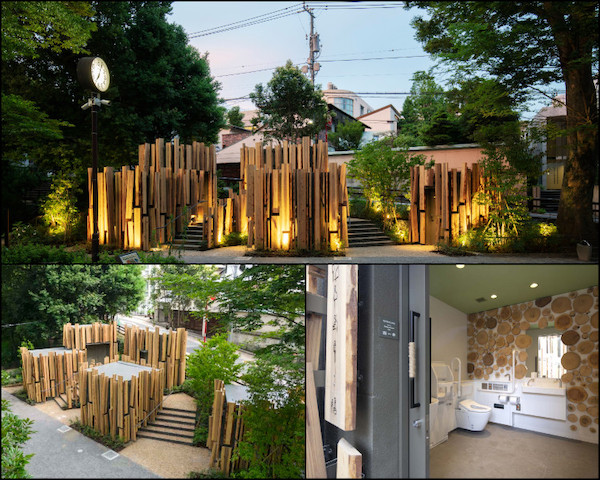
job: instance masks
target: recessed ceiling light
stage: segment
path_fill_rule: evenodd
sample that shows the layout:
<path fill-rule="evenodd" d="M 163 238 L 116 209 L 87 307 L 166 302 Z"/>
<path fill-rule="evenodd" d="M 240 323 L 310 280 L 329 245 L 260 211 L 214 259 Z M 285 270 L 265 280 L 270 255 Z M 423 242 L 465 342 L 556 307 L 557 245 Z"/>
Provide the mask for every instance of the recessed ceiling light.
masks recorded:
<path fill-rule="evenodd" d="M 496 299 L 497 297 L 497 295 L 496 294 L 492 294 L 490 297 L 493 299 Z"/>
<path fill-rule="evenodd" d="M 534 284 L 533 282 L 530 286 L 530 288 L 534 288 L 538 287 L 538 284 L 534 282 Z"/>
<path fill-rule="evenodd" d="M 461 269 L 465 267 L 465 265 L 463 264 L 456 264 L 456 268 Z"/>

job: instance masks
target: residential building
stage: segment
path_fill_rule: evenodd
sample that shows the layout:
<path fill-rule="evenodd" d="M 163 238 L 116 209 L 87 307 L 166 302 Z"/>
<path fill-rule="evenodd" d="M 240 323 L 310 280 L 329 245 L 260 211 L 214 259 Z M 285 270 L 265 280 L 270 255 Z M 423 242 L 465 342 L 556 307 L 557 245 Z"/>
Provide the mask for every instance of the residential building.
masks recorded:
<path fill-rule="evenodd" d="M 352 117 L 357 118 L 373 111 L 373 108 L 365 101 L 354 92 L 347 90 L 338 89 L 333 83 L 329 82 L 327 89 L 322 92 L 326 102 L 334 105 L 345 112 Z"/>
<path fill-rule="evenodd" d="M 220 130 L 218 143 L 216 147 L 217 151 L 219 151 L 239 141 L 252 135 L 252 130 L 247 128 L 235 126 L 230 126 Z"/>
<path fill-rule="evenodd" d="M 397 126 L 401 116 L 397 110 L 391 103 L 385 106 L 366 114 L 357 117 L 357 119 L 365 124 L 369 127 L 370 131 L 366 131 L 361 142 L 365 143 L 378 140 L 382 137 L 391 134 L 396 134 L 398 130 Z"/>

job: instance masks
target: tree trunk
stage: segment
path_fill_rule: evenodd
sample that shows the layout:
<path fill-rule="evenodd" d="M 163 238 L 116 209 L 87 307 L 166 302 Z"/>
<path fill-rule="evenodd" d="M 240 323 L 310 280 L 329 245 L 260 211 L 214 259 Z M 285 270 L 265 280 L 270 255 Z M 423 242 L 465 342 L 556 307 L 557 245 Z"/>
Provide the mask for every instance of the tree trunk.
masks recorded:
<path fill-rule="evenodd" d="M 592 45 L 586 25 L 594 15 L 594 6 L 571 11 L 569 16 L 564 15 L 560 2 L 544 2 L 544 9 L 555 38 L 566 88 L 567 122 L 567 141 L 568 155 L 565 167 L 557 220 L 558 229 L 568 243 L 584 239 L 597 242 L 597 231 L 592 220 L 592 207 L 593 189 L 596 178 L 598 165 L 598 117 L 597 98 L 592 73 Z"/>

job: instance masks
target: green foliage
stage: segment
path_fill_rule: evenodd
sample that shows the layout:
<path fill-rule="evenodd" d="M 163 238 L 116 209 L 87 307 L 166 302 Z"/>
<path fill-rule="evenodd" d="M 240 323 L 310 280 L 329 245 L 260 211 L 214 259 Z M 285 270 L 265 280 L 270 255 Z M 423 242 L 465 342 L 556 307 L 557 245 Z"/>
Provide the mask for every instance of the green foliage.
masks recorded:
<path fill-rule="evenodd" d="M 597 238 L 597 229 L 592 220 L 593 179 L 597 176 L 598 156 L 597 142 L 598 110 L 594 77 L 598 70 L 599 35 L 598 18 L 599 8 L 597 2 L 418 2 L 408 2 L 407 8 L 414 6 L 424 8 L 427 19 L 418 15 L 412 23 L 416 30 L 416 38 L 423 43 L 425 51 L 434 55 L 460 75 L 473 78 L 475 72 L 498 81 L 515 101 L 521 102 L 535 98 L 540 93 L 551 98 L 547 90 L 555 82 L 564 82 L 568 94 L 566 107 L 569 113 L 567 117 L 568 144 L 572 145 L 565 164 L 565 179 L 562 189 L 557 222 L 559 229 L 566 239 Z"/>
<path fill-rule="evenodd" d="M 2 5 L 2 61 L 10 60 L 21 57 L 34 58 L 38 56 L 41 49 L 47 49 L 56 52 L 67 50 L 77 53 L 88 53 L 83 48 L 86 44 L 92 31 L 96 30 L 96 25 L 90 21 L 94 13 L 91 3 L 83 2 L 56 2 L 34 1 L 29 2 L 13 1 L 4 1 Z"/>
<path fill-rule="evenodd" d="M 70 426 L 84 435 L 99 443 L 104 445 L 114 451 L 117 452 L 123 449 L 125 445 L 123 438 L 116 436 L 114 440 L 109 433 L 104 435 L 87 425 L 82 424 L 78 418 L 70 421 Z"/>
<path fill-rule="evenodd" d="M 81 192 L 81 188 L 75 184 L 74 179 L 69 177 L 65 174 L 59 174 L 52 180 L 52 190 L 45 201 L 42 206 L 44 220 L 50 228 L 50 234 L 56 234 L 63 235 L 66 242 L 69 238 L 72 231 L 81 220 L 76 204 L 76 195 Z"/>
<path fill-rule="evenodd" d="M 230 126 L 244 127 L 243 119 L 244 117 L 243 113 L 240 112 L 240 106 L 235 106 L 226 112 L 227 121 Z"/>
<path fill-rule="evenodd" d="M 33 400 L 29 399 L 29 398 L 25 389 L 26 388 L 22 388 L 18 390 L 14 392 L 13 391 L 13 396 L 30 405 L 34 405 L 37 403 Z"/>
<path fill-rule="evenodd" d="M 214 394 L 214 380 L 219 379 L 228 384 L 237 379 L 244 365 L 236 362 L 240 356 L 236 353 L 239 347 L 227 341 L 227 334 L 218 334 L 207 340 L 207 342 L 190 354 L 186 363 L 186 388 L 193 392 L 198 406 L 197 426 L 194 436 L 194 443 L 206 443 L 206 438 L 208 431 L 208 419 L 210 415 Z"/>
<path fill-rule="evenodd" d="M 35 264 L 46 263 L 50 264 L 59 263 L 90 263 L 91 259 L 85 251 L 67 251 L 64 246 L 60 246 L 46 245 L 33 243 L 13 245 L 9 248 L 2 246 L 2 264 Z"/>
<path fill-rule="evenodd" d="M 1 444 L 2 448 L 2 478 L 31 478 L 25 468 L 34 454 L 24 455 L 21 447 L 31 436 L 34 431 L 32 427 L 33 421 L 27 418 L 23 419 L 12 413 L 10 409 L 10 403 L 3 398 L 1 402 L 2 418 L 2 440 Z"/>
<path fill-rule="evenodd" d="M 459 117 L 450 114 L 445 110 L 439 110 L 432 118 L 430 124 L 426 125 L 422 128 L 420 137 L 425 144 L 430 146 L 441 145 L 447 145 L 461 142 L 463 139 L 460 123 L 459 125 Z"/>
<path fill-rule="evenodd" d="M 209 469 L 199 472 L 195 471 L 189 472 L 186 478 L 193 478 L 191 479 L 200 478 L 228 478 L 225 473 L 218 469 L 217 470 L 213 469 Z"/>
<path fill-rule="evenodd" d="M 441 110 L 446 108 L 445 96 L 442 87 L 436 84 L 433 74 L 431 72 L 417 71 L 412 78 L 412 85 L 410 91 L 410 95 L 404 101 L 400 120 L 398 124 L 399 133 L 406 139 L 404 143 L 415 143 L 420 146 L 424 144 L 420 137 L 421 133 L 421 129 L 430 124 L 435 114 Z"/>
<path fill-rule="evenodd" d="M 336 150 L 359 150 L 361 140 L 365 127 L 360 121 L 349 121 L 337 125 L 335 132 L 328 132 L 328 140 Z"/>
<path fill-rule="evenodd" d="M 247 234 L 243 234 L 238 232 L 232 232 L 225 236 L 223 240 L 223 245 L 226 246 L 247 245 Z"/>
<path fill-rule="evenodd" d="M 280 350 L 303 351 L 305 335 L 304 328 L 304 309 L 305 305 L 304 294 L 305 270 L 302 265 L 287 265 L 261 264 L 245 268 L 241 274 L 235 278 L 223 283 L 221 288 L 220 309 L 221 318 L 231 327 L 244 331 L 255 332 L 265 324 L 274 330 L 269 335 L 279 339 L 281 343 L 276 346 L 265 347 L 265 351 L 276 349 Z"/>
<path fill-rule="evenodd" d="M 257 358 L 242 378 L 248 385 L 250 400 L 245 402 L 244 421 L 246 429 L 245 435 L 238 445 L 238 454 L 240 458 L 249 462 L 248 470 L 238 472 L 239 478 L 300 478 L 305 466 L 305 419 L 303 358 L 297 358 L 292 355 L 270 355 Z"/>
<path fill-rule="evenodd" d="M 325 128 L 327 120 L 327 105 L 320 91 L 316 90 L 304 74 L 288 60 L 285 66 L 276 68 L 272 78 L 265 87 L 261 84 L 256 84 L 254 92 L 250 93 L 250 97 L 258 109 L 258 115 L 253 121 L 254 126 L 264 126 L 265 138 L 271 138 L 281 141 L 286 140 L 295 142 L 305 136 L 313 137 Z"/>
<path fill-rule="evenodd" d="M 62 327 L 66 322 L 85 324 L 100 320 L 110 320 L 117 313 L 127 313 L 133 311 L 144 297 L 145 283 L 141 275 L 141 266 L 135 265 L 122 266 L 116 265 L 64 265 L 2 265 L 2 324 L 21 324 L 15 327 L 10 327 L 13 332 L 13 356 L 17 353 L 17 347 L 23 339 L 27 339 L 37 346 L 47 346 L 51 338 L 62 339 Z"/>
<path fill-rule="evenodd" d="M 348 164 L 348 176 L 359 181 L 372 209 L 383 211 L 385 226 L 395 225 L 397 219 L 396 196 L 409 194 L 410 188 L 410 167 L 425 164 L 426 160 L 424 155 L 418 155 L 409 153 L 408 149 L 393 149 L 388 139 L 370 143 L 364 146 L 360 151 L 356 152 L 353 158 Z"/>
<path fill-rule="evenodd" d="M 526 185 L 527 175 L 536 177 L 540 173 L 541 159 L 539 155 L 533 154 L 527 140 L 521 138 L 517 135 L 505 135 L 505 142 L 501 144 L 485 144 L 484 156 L 479 163 L 486 181 L 486 190 L 476 195 L 476 200 L 489 207 L 488 222 L 484 229 L 484 233 L 488 233 L 494 237 L 503 238 L 511 233 L 515 235 L 519 235 L 519 229 L 529 217 L 527 204 Z M 510 123 L 504 125 L 510 127 Z"/>

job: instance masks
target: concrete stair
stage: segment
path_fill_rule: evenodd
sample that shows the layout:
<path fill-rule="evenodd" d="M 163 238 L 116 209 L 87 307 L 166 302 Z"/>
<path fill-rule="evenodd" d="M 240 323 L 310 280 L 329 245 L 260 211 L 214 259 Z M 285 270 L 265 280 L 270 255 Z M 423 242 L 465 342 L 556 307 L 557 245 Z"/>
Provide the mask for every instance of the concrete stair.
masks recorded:
<path fill-rule="evenodd" d="M 187 410 L 164 407 L 158 413 L 154 422 L 150 423 L 145 427 L 141 427 L 138 432 L 137 437 L 187 445 L 193 445 L 196 412 L 192 410 Z"/>
<path fill-rule="evenodd" d="M 541 190 L 540 195 L 541 193 L 540 202 L 540 207 L 545 209 L 548 213 L 549 212 L 557 213 L 560 199 L 561 190 Z"/>
<path fill-rule="evenodd" d="M 376 246 L 392 245 L 396 244 L 376 226 L 371 222 L 364 219 L 349 217 L 348 222 L 348 230 L 349 248 Z"/>
<path fill-rule="evenodd" d="M 189 250 L 205 250 L 208 242 L 204 239 L 203 224 L 196 224 L 188 226 L 186 231 L 178 234 L 173 241 L 173 247 Z"/>

